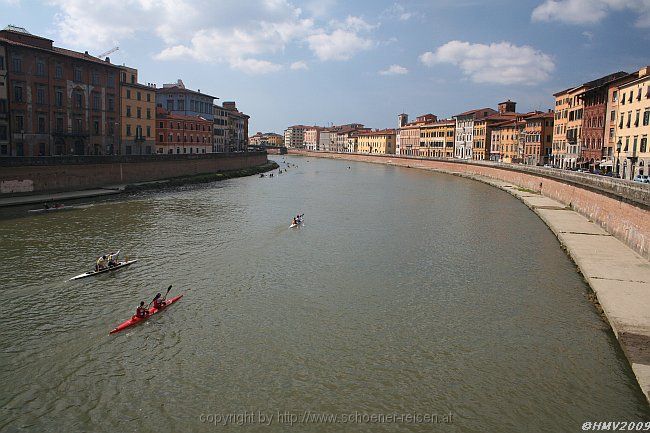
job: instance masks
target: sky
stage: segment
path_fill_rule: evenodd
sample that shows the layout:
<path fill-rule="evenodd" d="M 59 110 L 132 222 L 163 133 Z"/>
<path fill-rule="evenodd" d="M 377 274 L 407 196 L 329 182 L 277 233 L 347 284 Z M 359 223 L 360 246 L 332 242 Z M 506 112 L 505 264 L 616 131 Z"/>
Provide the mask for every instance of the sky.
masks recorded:
<path fill-rule="evenodd" d="M 0 0 L 0 26 L 10 24 L 26 28 L 30 33 L 54 39 L 54 45 L 98 55 L 118 45 L 120 49 L 110 55 L 112 62 L 138 68 L 141 83 L 171 83 L 181 78 L 187 87 L 219 97 L 219 101 L 236 101 L 238 109 L 250 115 L 250 135 L 258 131 L 279 133 L 292 124 L 322 125 L 360 122 L 371 128 L 396 127 L 399 112 L 415 116 L 431 112 L 442 119 L 473 108 L 492 107 L 507 98 L 517 102 L 517 112 L 552 109 L 554 92 L 618 71 L 633 72 L 650 63 L 650 0 L 209 0 Z"/>

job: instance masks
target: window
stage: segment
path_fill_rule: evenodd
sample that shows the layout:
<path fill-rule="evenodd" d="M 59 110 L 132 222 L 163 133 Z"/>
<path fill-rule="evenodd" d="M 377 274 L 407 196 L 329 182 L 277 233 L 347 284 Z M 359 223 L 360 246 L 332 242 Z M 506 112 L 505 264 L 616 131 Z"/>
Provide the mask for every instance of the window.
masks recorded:
<path fill-rule="evenodd" d="M 612 95 L 612 100 L 613 102 L 617 102 L 618 96 L 618 91 L 614 91 Z"/>
<path fill-rule="evenodd" d="M 131 93 L 130 89 L 126 89 L 126 99 L 131 99 Z"/>
<path fill-rule="evenodd" d="M 639 126 L 640 114 L 640 110 L 637 110 L 635 115 L 635 119 L 634 126 L 637 127 Z"/>
<path fill-rule="evenodd" d="M 107 100 L 108 111 L 114 111 L 115 107 L 114 106 L 114 100 L 113 96 L 109 96 L 108 95 Z"/>
<path fill-rule="evenodd" d="M 141 115 L 141 108 L 139 107 L 137 107 L 137 112 L 136 116 L 139 120 L 142 116 Z"/>
<path fill-rule="evenodd" d="M 14 57 L 13 60 L 13 71 L 16 73 L 22 73 L 22 59 L 19 57 Z"/>
<path fill-rule="evenodd" d="M 83 96 L 81 92 L 78 91 L 74 93 L 75 108 L 80 109 L 84 108 L 83 107 Z"/>
<path fill-rule="evenodd" d="M 56 64 L 55 67 L 55 78 L 60 79 L 64 78 L 63 77 L 63 66 L 59 64 Z"/>
<path fill-rule="evenodd" d="M 22 115 L 19 115 L 15 116 L 15 118 L 16 122 L 15 123 L 16 128 L 16 132 L 24 132 L 24 116 Z"/>
<path fill-rule="evenodd" d="M 168 141 L 171 142 L 173 141 L 173 134 L 170 133 L 168 137 Z"/>
<path fill-rule="evenodd" d="M 151 111 L 148 107 L 146 113 L 146 118 L 149 119 L 151 119 Z"/>
<path fill-rule="evenodd" d="M 172 100 L 167 100 L 167 110 L 169 111 L 173 111 L 174 109 L 174 101 Z"/>
<path fill-rule="evenodd" d="M 36 67 L 36 75 L 39 76 L 45 76 L 45 63 L 41 60 L 37 60 Z"/>
<path fill-rule="evenodd" d="M 630 103 L 632 102 L 633 98 L 634 91 L 632 90 L 631 89 L 629 96 L 628 102 Z"/>
<path fill-rule="evenodd" d="M 147 137 L 151 137 L 151 128 L 152 127 L 148 126 L 146 128 L 146 135 Z"/>
<path fill-rule="evenodd" d="M 115 76 L 114 72 L 110 72 L 108 73 L 107 82 L 107 87 L 110 88 L 114 88 L 115 82 Z"/>
<path fill-rule="evenodd" d="M 93 96 L 93 109 L 98 110 L 102 109 L 101 108 L 101 95 L 97 93 L 94 93 Z"/>
<path fill-rule="evenodd" d="M 141 93 L 139 90 L 136 94 L 136 98 L 139 102 L 141 99 Z"/>
<path fill-rule="evenodd" d="M 99 85 L 100 83 L 100 81 L 99 72 L 93 70 L 91 74 L 91 81 L 92 85 Z"/>
<path fill-rule="evenodd" d="M 178 103 L 179 111 L 183 111 L 185 109 L 184 106 L 184 100 L 179 100 Z"/>
<path fill-rule="evenodd" d="M 0 125 L 0 140 L 2 140 L 3 141 L 8 139 L 7 128 L 7 126 L 5 125 Z"/>
<path fill-rule="evenodd" d="M 641 153 L 645 153 L 647 150 L 647 136 L 643 136 L 641 139 L 640 144 L 640 151 Z"/>
<path fill-rule="evenodd" d="M 14 101 L 19 102 L 23 102 L 23 90 L 22 85 L 20 85 L 16 84 L 18 85 L 14 85 Z"/>
<path fill-rule="evenodd" d="M 100 134 L 100 128 L 99 124 L 100 124 L 99 120 L 94 120 L 93 123 L 93 128 L 95 136 Z"/>
<path fill-rule="evenodd" d="M 54 105 L 58 107 L 63 107 L 63 90 L 58 88 L 54 91 Z"/>
<path fill-rule="evenodd" d="M 650 109 L 648 109 L 644 111 L 643 122 L 643 126 L 648 126 L 650 123 Z"/>
<path fill-rule="evenodd" d="M 131 126 L 132 125 L 128 124 L 126 126 L 126 134 L 127 136 L 131 136 Z"/>
<path fill-rule="evenodd" d="M 147 102 L 151 102 L 151 94 L 149 93 L 147 93 L 147 97 L 146 98 Z"/>
<path fill-rule="evenodd" d="M 4 56 L 0 56 L 0 70 L 4 70 L 5 69 L 4 64 Z"/>
<path fill-rule="evenodd" d="M 74 81 L 77 82 L 81 82 L 82 80 L 82 69 L 78 67 L 75 67 L 74 70 Z"/>
<path fill-rule="evenodd" d="M 46 102 L 46 91 L 45 87 L 41 86 L 38 86 L 37 89 L 37 104 L 45 104 Z"/>
<path fill-rule="evenodd" d="M 127 105 L 126 108 L 126 117 L 131 117 L 131 106 Z"/>
<path fill-rule="evenodd" d="M 81 118 L 76 118 L 75 121 L 75 131 L 78 132 L 82 132 L 83 130 L 83 122 Z"/>
<path fill-rule="evenodd" d="M 55 121 L 56 123 L 55 122 L 56 131 L 59 132 L 63 132 L 64 128 L 64 121 L 63 117 L 57 117 Z"/>
<path fill-rule="evenodd" d="M 164 134 L 159 134 L 159 142 L 164 142 Z"/>
<path fill-rule="evenodd" d="M 39 116 L 37 125 L 38 133 L 43 134 L 46 132 L 46 121 L 45 116 Z"/>
<path fill-rule="evenodd" d="M 115 120 L 113 118 L 109 118 L 107 121 L 107 125 L 108 135 L 112 136 L 114 133 Z"/>

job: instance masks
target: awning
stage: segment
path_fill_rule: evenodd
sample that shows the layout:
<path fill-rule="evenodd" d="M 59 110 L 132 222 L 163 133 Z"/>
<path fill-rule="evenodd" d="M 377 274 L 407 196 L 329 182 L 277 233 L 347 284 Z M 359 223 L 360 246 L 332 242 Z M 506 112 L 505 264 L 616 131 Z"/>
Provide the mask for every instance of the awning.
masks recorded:
<path fill-rule="evenodd" d="M 601 166 L 599 167 L 613 167 L 613 161 L 611 160 L 602 160 L 599 165 Z"/>

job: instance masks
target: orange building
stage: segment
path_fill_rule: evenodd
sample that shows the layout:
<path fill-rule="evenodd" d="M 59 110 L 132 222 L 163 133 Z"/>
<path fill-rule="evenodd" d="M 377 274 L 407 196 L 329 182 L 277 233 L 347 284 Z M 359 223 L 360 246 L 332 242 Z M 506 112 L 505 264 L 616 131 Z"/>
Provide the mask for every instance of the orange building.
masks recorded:
<path fill-rule="evenodd" d="M 525 126 L 523 132 L 524 151 L 523 154 L 523 163 L 530 165 L 539 165 L 549 163 L 551 157 L 554 113 L 549 110 L 549 112 L 537 114 L 525 118 Z"/>

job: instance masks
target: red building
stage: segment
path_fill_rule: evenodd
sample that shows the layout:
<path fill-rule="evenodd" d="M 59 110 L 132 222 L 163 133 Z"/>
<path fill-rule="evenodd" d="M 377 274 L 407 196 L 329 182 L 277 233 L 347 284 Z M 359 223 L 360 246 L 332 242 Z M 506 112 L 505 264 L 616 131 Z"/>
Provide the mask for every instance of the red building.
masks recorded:
<path fill-rule="evenodd" d="M 586 90 L 577 96 L 583 100 L 582 135 L 582 142 L 581 153 L 582 159 L 588 166 L 591 171 L 598 169 L 603 157 L 603 148 L 607 139 L 605 131 L 607 100 L 610 87 L 620 79 L 629 75 L 624 72 L 618 72 L 585 84 Z"/>
<path fill-rule="evenodd" d="M 524 150 L 523 163 L 531 165 L 538 165 L 550 163 L 550 158 L 552 151 L 552 141 L 554 121 L 554 112 L 550 110 L 545 113 L 536 113 L 524 119 L 526 124 L 523 131 Z"/>
<path fill-rule="evenodd" d="M 158 105 L 156 109 L 156 152 L 159 154 L 196 154 L 212 153 L 213 149 L 212 143 L 213 133 L 213 121 L 199 116 L 189 116 L 171 113 Z"/>
<path fill-rule="evenodd" d="M 30 34 L 24 29 L 10 26 L 0 32 L 0 52 L 4 51 L 6 58 L 7 101 L 1 105 L 7 105 L 9 114 L 9 146 L 0 146 L 1 156 L 30 156 L 79 155 L 92 155 L 115 154 L 117 146 L 120 99 L 119 84 L 119 67 L 110 63 L 109 59 L 103 60 L 90 55 L 53 46 L 52 40 Z"/>

